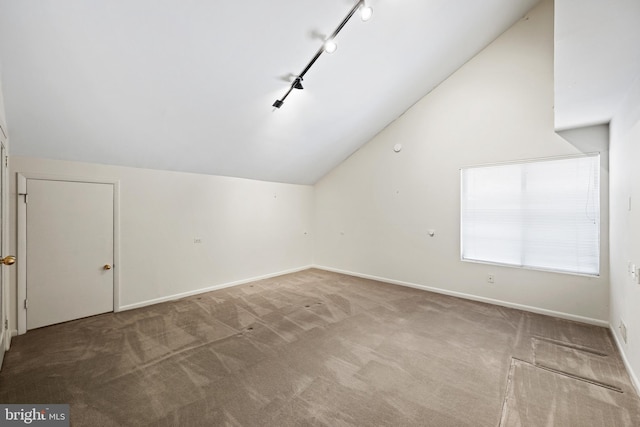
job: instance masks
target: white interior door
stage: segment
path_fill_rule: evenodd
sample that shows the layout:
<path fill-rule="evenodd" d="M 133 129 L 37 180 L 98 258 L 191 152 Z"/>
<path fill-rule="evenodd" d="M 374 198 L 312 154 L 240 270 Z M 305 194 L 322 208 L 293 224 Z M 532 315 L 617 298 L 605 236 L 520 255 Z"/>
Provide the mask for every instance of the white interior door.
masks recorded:
<path fill-rule="evenodd" d="M 28 179 L 26 187 L 26 306 L 27 330 L 75 319 L 112 311 L 114 307 L 114 277 L 113 270 L 114 248 L 114 184 L 40 179 Z"/>
<path fill-rule="evenodd" d="M 4 261 L 5 257 L 10 258 L 7 254 L 8 248 L 7 193 L 7 176 L 8 156 L 5 149 L 6 136 L 0 125 L 0 253 L 0 257 Z M 10 340 L 10 332 L 8 329 L 8 275 L 7 266 L 0 264 L 0 365 L 1 368 L 5 351 L 8 349 Z"/>

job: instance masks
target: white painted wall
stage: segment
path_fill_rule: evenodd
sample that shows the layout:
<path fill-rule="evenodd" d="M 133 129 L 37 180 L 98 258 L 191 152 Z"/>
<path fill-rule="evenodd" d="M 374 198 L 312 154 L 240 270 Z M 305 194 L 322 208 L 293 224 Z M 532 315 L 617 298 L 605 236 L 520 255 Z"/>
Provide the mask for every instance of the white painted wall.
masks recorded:
<path fill-rule="evenodd" d="M 628 266 L 629 262 L 635 264 L 636 269 L 640 268 L 640 167 L 638 163 L 640 159 L 640 69 L 634 85 L 628 91 L 628 97 L 611 121 L 611 149 L 610 153 L 611 171 L 610 190 L 611 194 L 610 213 L 611 243 L 611 305 L 610 318 L 611 328 L 616 337 L 638 390 L 640 389 L 640 286 L 631 275 Z M 626 323 L 628 338 L 626 344 L 623 340 L 619 328 L 621 319 Z M 629 207 L 629 198 L 631 198 L 631 211 Z"/>
<path fill-rule="evenodd" d="M 607 132 L 606 125 L 554 134 L 553 95 L 553 3 L 546 0 L 329 175 L 313 187 L 282 184 L 222 177 L 20 157 L 11 157 L 12 181 L 17 171 L 119 179 L 121 183 L 121 305 L 131 307 L 173 296 L 308 266 L 312 262 L 320 266 L 438 290 L 598 323 L 609 321 L 608 193 Z M 602 248 L 601 279 L 461 262 L 459 258 L 459 168 L 469 165 L 597 151 L 602 151 Z M 637 133 L 638 94 L 616 121 L 621 181 L 631 173 L 630 148 L 622 150 Z M 628 296 L 620 285 L 611 290 L 615 305 L 611 319 L 624 315 L 633 335 L 640 323 L 624 305 Z M 631 248 L 625 228 L 612 237 L 617 248 L 611 259 L 626 258 L 621 241 Z M 11 280 L 11 310 L 16 309 L 15 269 Z M 15 205 L 11 205 L 11 227 L 15 230 Z M 495 285 L 485 283 L 488 273 L 495 275 Z M 397 142 L 404 146 L 398 155 L 391 150 Z M 11 182 L 11 200 L 15 204 L 15 181 Z M 436 229 L 436 237 L 428 238 L 427 229 Z M 203 240 L 201 246 L 193 243 L 195 236 Z M 15 251 L 15 237 L 11 242 L 11 251 Z M 15 329 L 15 311 L 10 318 Z M 312 245 L 312 226 L 316 241 Z"/>
<path fill-rule="evenodd" d="M 236 178 L 193 174 L 21 157 L 12 157 L 10 161 L 11 173 L 11 229 L 16 230 L 16 172 L 116 179 L 120 181 L 120 302 L 122 307 L 129 308 L 172 296 L 191 293 L 208 288 L 298 269 L 310 266 L 312 259 L 311 227 L 312 220 L 313 186 L 274 183 Z M 12 329 L 16 329 L 16 276 L 13 268 L 11 282 Z M 16 251 L 15 234 L 10 243 L 11 250 Z M 194 244 L 194 238 L 203 239 L 201 244 Z"/>
<path fill-rule="evenodd" d="M 5 133 L 8 133 L 6 122 L 6 115 L 4 101 L 4 96 L 2 90 L 2 86 L 0 83 L 0 126 L 4 129 Z M 1 82 L 1 77 L 0 80 Z"/>
<path fill-rule="evenodd" d="M 608 321 L 608 172 L 604 155 L 602 173 L 602 239 L 601 278 L 596 278 L 461 262 L 459 242 L 460 191 L 459 170 L 462 166 L 578 153 L 598 147 L 606 151 L 606 128 L 586 129 L 568 141 L 554 133 L 553 93 L 553 1 L 544 0 L 525 17 L 347 160 L 316 184 L 314 264 L 328 268 L 438 289 L 442 292 L 459 294 L 509 305 L 526 306 L 533 310 L 603 324 Z M 488 273 L 495 275 L 495 284 L 489 285 L 485 279 Z M 403 144 L 403 150 L 396 154 L 392 149 L 397 142 Z M 427 229 L 436 229 L 435 238 L 428 237 Z"/>

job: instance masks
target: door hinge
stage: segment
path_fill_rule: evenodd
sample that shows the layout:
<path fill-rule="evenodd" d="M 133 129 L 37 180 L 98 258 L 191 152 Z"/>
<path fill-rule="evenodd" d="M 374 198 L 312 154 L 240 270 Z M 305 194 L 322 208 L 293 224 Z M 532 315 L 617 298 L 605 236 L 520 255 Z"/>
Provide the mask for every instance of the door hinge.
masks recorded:
<path fill-rule="evenodd" d="M 5 167 L 8 167 L 8 156 L 5 156 Z"/>
<path fill-rule="evenodd" d="M 24 301 L 24 309 L 27 309 L 28 307 L 28 302 L 26 298 Z"/>
<path fill-rule="evenodd" d="M 24 196 L 24 202 L 25 204 L 28 203 L 28 194 L 26 193 L 18 193 L 19 196 Z"/>
<path fill-rule="evenodd" d="M 8 319 L 5 319 L 4 324 L 5 331 L 7 328 L 8 330 Z"/>

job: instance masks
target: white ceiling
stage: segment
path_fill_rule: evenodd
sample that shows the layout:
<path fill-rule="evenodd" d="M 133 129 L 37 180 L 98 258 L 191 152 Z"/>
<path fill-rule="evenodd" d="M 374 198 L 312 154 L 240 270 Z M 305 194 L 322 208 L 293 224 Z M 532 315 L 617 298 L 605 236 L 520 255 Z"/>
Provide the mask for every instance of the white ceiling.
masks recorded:
<path fill-rule="evenodd" d="M 636 78 L 640 78 L 640 0 L 555 0 L 555 122 L 557 130 L 607 123 L 612 119 Z"/>
<path fill-rule="evenodd" d="M 286 92 L 291 76 L 300 72 L 322 44 L 319 34 L 330 34 L 357 1 L 353 0 L 247 0 L 243 1 L 167 0 L 48 0 L 30 1 L 0 0 L 0 59 L 12 154 L 231 176 L 304 184 L 314 183 L 360 147 L 524 15 L 538 0 L 370 0 L 375 16 L 365 23 L 355 16 L 337 37 L 338 52 L 323 55 L 304 78 L 305 90 L 293 92 L 279 111 L 271 105 Z"/>

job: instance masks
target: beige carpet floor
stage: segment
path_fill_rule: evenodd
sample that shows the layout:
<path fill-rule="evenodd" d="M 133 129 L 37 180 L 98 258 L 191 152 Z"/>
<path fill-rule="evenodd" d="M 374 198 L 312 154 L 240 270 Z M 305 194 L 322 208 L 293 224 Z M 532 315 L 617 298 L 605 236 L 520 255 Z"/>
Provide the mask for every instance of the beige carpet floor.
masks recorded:
<path fill-rule="evenodd" d="M 0 403 L 70 403 L 73 426 L 584 426 L 640 426 L 640 403 L 607 330 L 584 324 L 318 270 L 310 270 L 126 312 L 106 314 L 30 331 L 14 338 L 0 375 Z"/>

